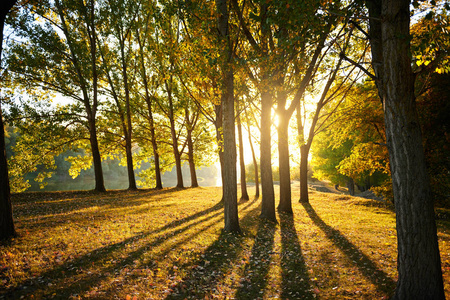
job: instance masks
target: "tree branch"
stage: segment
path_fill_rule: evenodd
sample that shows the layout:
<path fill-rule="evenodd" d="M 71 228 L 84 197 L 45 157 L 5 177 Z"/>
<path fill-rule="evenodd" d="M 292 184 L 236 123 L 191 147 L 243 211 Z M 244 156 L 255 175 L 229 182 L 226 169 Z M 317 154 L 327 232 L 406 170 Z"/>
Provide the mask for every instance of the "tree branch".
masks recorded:
<path fill-rule="evenodd" d="M 348 57 L 343 53 L 340 53 L 340 57 L 344 59 L 354 65 L 360 69 L 367 75 L 372 79 L 376 81 L 379 79 L 374 75 L 371 73 L 359 63 L 356 62 Z"/>

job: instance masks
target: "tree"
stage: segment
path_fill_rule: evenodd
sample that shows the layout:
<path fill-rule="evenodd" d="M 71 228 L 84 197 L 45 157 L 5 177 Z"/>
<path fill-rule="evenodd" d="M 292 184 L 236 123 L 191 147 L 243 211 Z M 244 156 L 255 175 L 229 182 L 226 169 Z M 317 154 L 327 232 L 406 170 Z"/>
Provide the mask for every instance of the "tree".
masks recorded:
<path fill-rule="evenodd" d="M 216 5 L 218 17 L 217 21 L 218 37 L 218 45 L 222 50 L 219 57 L 222 76 L 221 102 L 223 109 L 223 165 L 227 167 L 222 171 L 223 179 L 224 218 L 225 223 L 224 230 L 231 232 L 240 232 L 237 201 L 237 182 L 236 159 L 235 121 L 234 105 L 234 92 L 233 56 L 232 44 L 229 32 L 229 19 L 228 4 L 226 0 L 216 0 Z"/>
<path fill-rule="evenodd" d="M 1 104 L 0 100 L 0 240 L 10 238 L 16 235 L 12 213 L 12 208 L 10 196 L 10 190 L 8 172 L 7 160 L 6 156 L 5 135 Z M 0 64 L 2 61 L 3 33 L 5 20 L 7 15 L 17 1 L 15 0 L 6 0 L 0 8 Z"/>
<path fill-rule="evenodd" d="M 430 182 L 427 172 L 423 147 L 421 130 L 417 112 L 414 89 L 415 75 L 412 70 L 410 46 L 410 0 L 372 0 L 366 2 L 369 13 L 369 33 L 372 52 L 372 66 L 375 72 L 378 90 L 384 109 L 387 142 L 389 154 L 396 214 L 398 249 L 398 283 L 393 299 L 445 299 L 440 258 L 434 212 L 434 207 L 430 189 Z"/>
<path fill-rule="evenodd" d="M 129 185 L 128 189 L 133 190 L 137 189 L 134 171 L 132 148 L 132 134 L 133 130 L 132 125 L 131 98 L 130 94 L 131 86 L 129 75 L 129 70 L 133 63 L 131 59 L 134 39 L 133 35 L 136 24 L 136 16 L 140 7 L 135 1 L 108 1 L 104 5 L 105 12 L 107 16 L 104 22 L 102 31 L 105 35 L 104 39 L 111 39 L 117 42 L 112 44 L 117 48 L 112 50 L 112 57 L 106 60 L 104 52 L 101 48 L 106 48 L 106 42 L 99 46 L 103 61 L 105 71 L 111 91 L 110 92 L 115 102 L 118 113 L 125 142 L 125 153 L 127 164 L 127 170 Z M 110 71 L 112 70 L 115 76 L 111 76 Z M 119 80 L 118 74 L 121 75 Z"/>
<path fill-rule="evenodd" d="M 43 2 L 38 7 L 29 3 L 24 4 L 17 17 L 10 21 L 17 35 L 21 37 L 20 41 L 11 44 L 8 57 L 8 70 L 12 73 L 17 84 L 27 88 L 31 95 L 37 89 L 62 95 L 75 101 L 74 109 L 79 113 L 74 115 L 75 122 L 82 122 L 79 112 L 84 111 L 83 124 L 87 130 L 95 176 L 95 190 L 101 192 L 105 191 L 97 128 L 97 115 L 100 104 L 98 92 L 100 78 L 98 62 L 97 41 L 97 27 L 96 4 L 94 0 L 85 2 L 71 1 L 65 1 L 63 6 L 60 0 L 52 2 Z M 34 18 L 40 18 L 43 22 L 34 22 Z"/>
<path fill-rule="evenodd" d="M 146 113 L 143 113 L 145 120 L 148 122 L 150 138 L 149 139 L 151 144 L 153 157 L 154 166 L 155 188 L 158 189 L 163 189 L 161 173 L 161 163 L 160 159 L 161 155 L 159 146 L 157 140 L 156 129 L 155 131 L 156 124 L 154 116 L 155 97 L 151 91 L 155 92 L 156 89 L 159 83 L 155 83 L 154 80 L 149 79 L 149 73 L 147 69 L 150 65 L 152 49 L 154 42 L 151 36 L 154 22 L 150 18 L 150 13 L 154 13 L 154 8 L 149 2 L 147 8 L 148 10 L 148 15 L 143 14 L 140 24 L 144 23 L 146 25 L 141 28 L 137 26 L 136 31 L 136 35 L 138 46 L 138 56 L 141 69 L 138 71 L 141 78 L 141 83 L 144 93 L 139 93 L 145 102 L 146 106 Z"/>
<path fill-rule="evenodd" d="M 260 93 L 261 113 L 261 124 L 260 165 L 262 193 L 261 217 L 270 221 L 277 222 L 275 212 L 275 201 L 272 172 L 271 141 L 271 127 L 272 123 L 271 116 L 271 112 L 273 105 L 273 100 L 274 92 L 272 87 L 273 68 L 269 62 L 269 43 L 271 32 L 268 22 L 268 18 L 269 3 L 262 2 L 255 4 L 255 10 L 250 12 L 259 25 L 256 25 L 258 29 L 256 33 L 259 39 L 257 41 L 249 28 L 251 28 L 244 16 L 244 12 L 249 12 L 248 8 L 244 7 L 240 7 L 237 0 L 232 0 L 233 9 L 239 19 L 239 23 L 250 45 L 255 57 L 253 58 L 262 62 L 258 65 L 259 73 L 259 79 L 251 73 L 250 77 L 254 82 Z M 255 12 L 258 14 L 256 17 Z"/>
<path fill-rule="evenodd" d="M 362 83 L 355 84 L 347 94 L 345 100 L 334 114 L 328 118 L 325 128 L 314 142 L 312 147 L 313 159 L 314 177 L 321 179 L 327 178 L 335 184 L 345 184 L 352 178 L 360 188 L 370 188 L 371 180 L 378 185 L 382 179 L 389 175 L 388 157 L 385 138 L 383 114 L 381 104 L 378 98 L 374 81 L 367 80 Z M 372 177 L 376 171 L 376 183 Z M 387 174 L 381 177 L 381 173 Z"/>

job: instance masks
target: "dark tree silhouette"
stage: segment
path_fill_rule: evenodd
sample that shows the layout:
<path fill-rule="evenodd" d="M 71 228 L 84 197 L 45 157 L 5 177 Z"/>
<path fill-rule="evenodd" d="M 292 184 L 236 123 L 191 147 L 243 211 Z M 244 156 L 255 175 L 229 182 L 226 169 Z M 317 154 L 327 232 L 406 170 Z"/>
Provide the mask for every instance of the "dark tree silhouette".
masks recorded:
<path fill-rule="evenodd" d="M 384 110 L 387 143 L 389 152 L 396 216 L 398 243 L 398 279 L 396 291 L 393 299 L 445 299 L 439 250 L 438 245 L 433 202 L 422 143 L 422 136 L 417 111 L 414 91 L 415 75 L 412 71 L 411 65 L 410 42 L 410 0 L 372 0 L 366 2 L 370 18 L 369 22 L 370 28 L 369 35 L 372 48 L 372 65 L 375 71 L 378 91 L 383 104 Z"/>
<path fill-rule="evenodd" d="M 7 162 L 3 120 L 1 108 L 1 102 L 0 105 L 0 174 L 0 239 L 6 239 L 16 235 L 12 213 L 12 208 L 10 196 L 10 191 Z M 0 7 L 0 62 L 3 43 L 3 32 L 6 16 L 16 2 L 16 0 L 5 0 Z"/>

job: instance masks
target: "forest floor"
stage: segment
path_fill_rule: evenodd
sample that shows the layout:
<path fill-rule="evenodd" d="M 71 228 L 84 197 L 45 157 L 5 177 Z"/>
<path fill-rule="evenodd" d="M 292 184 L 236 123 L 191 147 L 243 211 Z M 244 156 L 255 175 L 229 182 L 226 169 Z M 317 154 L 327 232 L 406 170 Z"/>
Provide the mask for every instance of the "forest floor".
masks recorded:
<path fill-rule="evenodd" d="M 56 192 L 15 194 L 12 198 L 16 225 L 19 236 L 0 246 L 0 299 L 259 299 L 387 299 L 394 291 L 396 279 L 396 235 L 394 213 L 383 202 L 340 194 L 310 191 L 310 204 L 299 204 L 298 185 L 293 185 L 293 215 L 277 214 L 278 225 L 259 219 L 260 200 L 252 200 L 238 204 L 242 235 L 223 233 L 223 207 L 220 203 L 221 188 L 204 188 L 125 191 L 112 191 L 102 194 L 91 192 Z M 450 300 L 450 220 L 438 220 L 439 241 L 446 294 Z M 250 195 L 254 195 L 254 187 L 249 190 Z"/>

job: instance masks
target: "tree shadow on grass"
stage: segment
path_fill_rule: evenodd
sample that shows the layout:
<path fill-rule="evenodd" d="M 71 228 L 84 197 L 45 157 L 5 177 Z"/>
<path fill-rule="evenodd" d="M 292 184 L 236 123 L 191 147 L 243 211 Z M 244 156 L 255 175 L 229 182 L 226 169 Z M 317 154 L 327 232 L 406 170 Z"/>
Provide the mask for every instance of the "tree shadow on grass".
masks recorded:
<path fill-rule="evenodd" d="M 251 251 L 251 255 L 248 262 L 245 267 L 244 272 L 237 291 L 235 295 L 236 299 L 255 299 L 262 296 L 267 285 L 268 274 L 272 260 L 273 249 L 274 245 L 274 240 L 277 224 L 263 219 L 258 219 L 258 227 L 254 243 Z"/>
<path fill-rule="evenodd" d="M 111 210 L 120 207 L 132 209 L 133 205 L 137 207 L 128 214 L 135 214 L 144 213 L 150 209 L 146 206 L 142 208 L 137 206 L 155 201 L 158 201 L 157 208 L 175 206 L 177 203 L 165 203 L 159 199 L 153 199 L 153 197 L 176 193 L 181 189 L 174 188 L 161 190 L 150 190 L 146 193 L 143 189 L 136 192 L 114 191 L 105 193 L 97 193 L 101 198 L 92 198 L 92 193 L 84 192 L 68 194 L 69 193 L 61 193 L 69 197 L 71 194 L 73 198 L 66 200 L 67 204 L 61 204 L 59 200 L 54 203 L 41 203 L 36 207 L 36 199 L 32 200 L 26 200 L 22 205 L 20 215 L 24 218 L 28 217 L 32 220 L 26 220 L 27 223 L 25 227 L 29 230 L 55 227 L 68 222 L 75 223 L 79 225 L 84 223 L 88 220 L 87 215 L 93 216 L 97 222 L 111 219 L 107 213 Z M 161 231 L 196 218 L 200 216 L 205 215 L 222 208 L 224 204 L 216 203 L 213 207 L 173 222 L 161 228 Z M 101 207 L 101 210 L 83 211 L 75 211 L 86 208 L 94 207 L 96 206 Z M 47 192 L 42 195 L 52 195 L 52 192 Z M 56 213 L 54 216 L 50 214 L 51 212 Z M 19 227 L 21 222 L 25 222 L 25 220 L 18 223 Z M 78 198 L 81 194 L 82 198 Z M 62 218 L 61 214 L 65 215 Z"/>
<path fill-rule="evenodd" d="M 380 290 L 389 295 L 394 289 L 396 284 L 392 278 L 382 270 L 380 270 L 376 264 L 365 254 L 359 249 L 339 231 L 328 225 L 324 222 L 309 203 L 302 203 L 311 220 L 324 232 L 327 238 L 333 242 L 349 259 L 349 260 L 354 262 L 362 274 Z"/>
<path fill-rule="evenodd" d="M 310 280 L 298 237 L 294 222 L 294 218 L 292 214 L 286 214 L 282 213 L 280 216 L 281 242 L 281 259 L 282 281 L 282 288 L 281 299 L 314 299 L 316 295 L 313 295 Z"/>
<path fill-rule="evenodd" d="M 134 206 L 138 206 L 142 204 L 148 203 L 151 198 L 168 194 L 173 194 L 183 190 L 175 188 L 169 188 L 161 190 L 139 190 L 135 191 L 121 190 L 108 191 L 104 193 L 89 191 L 59 192 L 29 192 L 11 195 L 15 218 L 24 218 L 37 217 L 44 219 L 55 214 L 66 214 L 92 207 L 127 208 Z M 163 202 L 160 198 L 157 200 Z"/>
<path fill-rule="evenodd" d="M 223 298 L 225 297 L 218 288 L 220 281 L 224 279 L 239 260 L 244 247 L 245 239 L 243 235 L 224 232 L 222 231 L 218 239 L 207 248 L 200 259 L 183 265 L 181 268 L 189 271 L 179 283 L 172 287 L 166 297 L 166 299 L 202 299 L 213 294 Z M 258 208 L 253 208 L 241 219 L 241 223 L 245 223 L 249 219 L 254 218 Z M 237 279 L 232 273 L 230 276 L 233 285 Z M 255 201 L 244 203 L 248 209 Z"/>
<path fill-rule="evenodd" d="M 179 220 L 173 221 L 158 229 L 142 233 L 116 243 L 100 248 L 74 259 L 69 260 L 45 272 L 40 274 L 38 279 L 34 278 L 26 281 L 16 287 L 0 292 L 0 296 L 7 299 L 16 299 L 21 296 L 29 297 L 37 290 L 41 290 L 46 296 L 55 293 L 60 297 L 66 299 L 71 296 L 74 291 L 78 293 L 88 290 L 95 285 L 117 270 L 131 264 L 152 248 L 160 245 L 169 239 L 181 234 L 194 226 L 198 226 L 203 223 L 218 217 L 222 214 L 221 209 L 222 205 L 218 203 L 214 206 Z M 134 251 L 128 253 L 126 257 L 116 258 L 114 253 L 121 251 L 130 245 L 155 234 L 166 232 L 169 231 L 165 234 L 155 237 L 152 241 L 140 246 Z M 97 265 L 99 271 L 97 276 L 89 274 L 80 278 L 75 282 L 67 284 L 63 279 L 75 276 Z M 203 229 L 211 227 L 219 222 L 222 218 L 218 218 L 206 227 L 199 227 L 197 234 Z M 189 240 L 192 236 L 185 236 L 183 240 Z M 185 223 L 199 219 L 193 223 L 187 224 Z M 180 226 L 184 226 L 174 230 L 169 230 Z M 114 258 L 112 265 L 109 261 Z M 204 218 L 198 219 L 203 216 Z"/>

